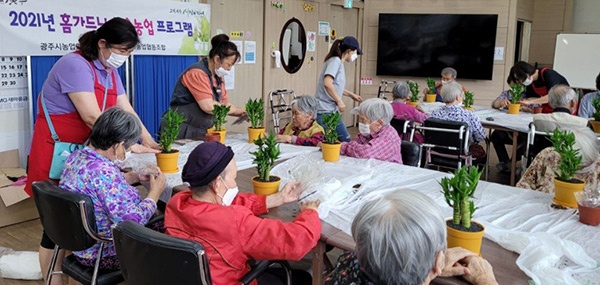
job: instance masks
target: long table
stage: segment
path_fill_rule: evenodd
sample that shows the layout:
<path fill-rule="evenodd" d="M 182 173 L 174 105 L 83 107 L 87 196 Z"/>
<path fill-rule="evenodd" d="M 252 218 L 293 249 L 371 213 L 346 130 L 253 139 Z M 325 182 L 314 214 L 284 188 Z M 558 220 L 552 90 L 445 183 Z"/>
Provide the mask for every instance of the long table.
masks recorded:
<path fill-rule="evenodd" d="M 596 261 L 600 259 L 600 249 L 597 245 L 600 229 L 579 223 L 575 209 L 562 210 L 552 208 L 552 196 L 545 193 L 480 181 L 475 197 L 475 203 L 478 208 L 473 217 L 486 227 L 483 255 L 494 267 L 499 284 L 525 284 L 529 278 L 538 284 L 593 284 L 600 280 L 600 270 L 596 270 Z M 375 160 L 356 159 L 342 156 L 338 163 L 329 163 L 322 161 L 320 153 L 308 153 L 288 160 L 277 165 L 271 173 L 282 177 L 282 184 L 293 180 L 300 181 L 308 193 L 317 190 L 309 199 L 320 199 L 319 215 L 324 223 L 321 241 L 315 250 L 313 257 L 315 284 L 320 284 L 320 258 L 325 242 L 349 250 L 354 248 L 350 233 L 351 222 L 362 204 L 366 201 L 390 191 L 416 190 L 426 194 L 434 200 L 448 217 L 452 215 L 450 207 L 446 206 L 438 181 L 450 174 Z M 285 213 L 298 204 L 289 204 L 271 212 L 273 216 L 289 220 Z M 520 253 L 516 260 L 510 251 Z M 503 248 L 498 249 L 494 242 Z"/>

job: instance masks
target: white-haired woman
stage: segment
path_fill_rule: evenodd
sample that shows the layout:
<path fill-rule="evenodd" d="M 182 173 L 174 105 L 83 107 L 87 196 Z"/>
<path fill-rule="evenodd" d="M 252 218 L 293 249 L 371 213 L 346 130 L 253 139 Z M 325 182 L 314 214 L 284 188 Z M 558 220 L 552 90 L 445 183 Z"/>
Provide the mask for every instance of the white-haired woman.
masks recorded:
<path fill-rule="evenodd" d="M 600 175 L 600 146 L 596 136 L 589 128 L 578 128 L 571 130 L 577 138 L 575 142 L 574 148 L 579 150 L 582 156 L 581 169 L 574 174 L 574 177 L 586 182 L 585 191 L 597 191 L 599 175 Z M 535 158 L 516 185 L 516 187 L 529 189 L 549 193 L 554 193 L 554 186 L 553 179 L 555 176 L 555 172 L 559 170 L 560 156 L 552 146 L 541 151 Z"/>
<path fill-rule="evenodd" d="M 341 146 L 341 154 L 353 157 L 362 158 L 372 158 L 402 164 L 401 151 L 401 139 L 396 130 L 389 124 L 393 116 L 393 111 L 391 105 L 383 99 L 379 98 L 372 98 L 365 101 L 360 105 L 352 110 L 352 114 L 359 115 L 359 133 L 353 141 L 347 142 L 343 142 Z"/>
<path fill-rule="evenodd" d="M 288 143 L 307 146 L 316 146 L 324 140 L 324 129 L 320 126 L 316 120 L 317 116 L 318 101 L 314 96 L 306 95 L 297 96 L 291 103 L 292 115 L 292 121 L 285 126 L 279 133 L 277 136 L 277 141 L 284 143 Z"/>
<path fill-rule="evenodd" d="M 497 284 L 491 266 L 486 260 L 467 250 L 460 248 L 446 249 L 446 226 L 441 212 L 432 199 L 421 193 L 411 190 L 398 189 L 383 196 L 367 202 L 361 207 L 352 224 L 352 235 L 356 242 L 356 252 L 341 256 L 338 264 L 330 276 L 326 278 L 325 284 L 386 284 L 390 285 L 411 284 L 429 284 L 436 276 L 461 276 L 473 284 Z"/>
<path fill-rule="evenodd" d="M 428 114 L 424 113 L 422 109 L 419 106 L 415 107 L 405 104 L 408 98 L 409 92 L 409 88 L 407 82 L 403 81 L 398 81 L 400 82 L 396 82 L 392 90 L 393 100 L 391 104 L 392 106 L 394 117 L 401 120 L 410 120 L 421 124 L 428 118 Z M 423 135 L 419 133 L 415 133 L 414 136 L 413 141 L 419 143 L 423 143 L 424 139 Z"/>

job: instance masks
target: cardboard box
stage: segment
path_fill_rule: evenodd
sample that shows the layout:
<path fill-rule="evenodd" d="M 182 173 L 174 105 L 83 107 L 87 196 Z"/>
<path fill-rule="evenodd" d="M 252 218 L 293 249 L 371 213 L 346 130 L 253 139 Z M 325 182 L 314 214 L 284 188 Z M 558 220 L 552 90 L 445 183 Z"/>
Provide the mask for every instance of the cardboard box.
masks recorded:
<path fill-rule="evenodd" d="M 13 183 L 7 176 L 18 177 L 25 175 L 25 170 L 20 168 L 19 167 L 19 163 L 18 150 L 12 150 L 10 151 L 0 152 L 0 197 L 2 201 L 0 204 L 0 227 L 6 226 L 30 220 L 38 218 L 39 215 L 34 202 L 24 191 L 24 185 L 18 186 L 7 186 Z"/>

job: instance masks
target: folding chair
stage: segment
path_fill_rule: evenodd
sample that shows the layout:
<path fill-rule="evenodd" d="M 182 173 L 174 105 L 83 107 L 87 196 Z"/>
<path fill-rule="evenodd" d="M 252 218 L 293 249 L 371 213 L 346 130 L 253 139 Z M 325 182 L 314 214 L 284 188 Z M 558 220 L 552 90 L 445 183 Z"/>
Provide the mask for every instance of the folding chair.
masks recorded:
<path fill-rule="evenodd" d="M 437 119 L 438 118 L 429 118 L 424 122 L 423 126 L 415 126 L 415 130 L 420 130 L 424 131 L 425 141 L 421 146 L 425 152 L 424 167 L 426 168 L 431 165 L 439 167 L 450 168 L 460 168 L 463 164 L 467 166 L 472 165 L 472 157 L 469 152 L 469 142 L 470 132 L 467 123 L 461 122 Z"/>
<path fill-rule="evenodd" d="M 296 97 L 293 90 L 284 89 L 282 90 L 277 90 L 269 92 L 269 97 L 270 105 L 273 121 L 275 132 L 278 133 L 280 129 L 280 126 L 282 126 L 281 121 L 283 119 L 285 124 L 282 125 L 285 126 L 291 119 L 292 115 L 291 108 L 291 104 L 292 100 Z"/>
<path fill-rule="evenodd" d="M 536 155 L 544 149 L 552 146 L 552 142 L 550 139 L 549 135 L 545 132 L 540 131 L 536 130 L 535 122 L 531 122 L 529 125 L 529 130 L 527 138 L 527 145 L 525 154 L 527 159 L 525 159 L 526 163 L 525 168 L 529 167 Z"/>

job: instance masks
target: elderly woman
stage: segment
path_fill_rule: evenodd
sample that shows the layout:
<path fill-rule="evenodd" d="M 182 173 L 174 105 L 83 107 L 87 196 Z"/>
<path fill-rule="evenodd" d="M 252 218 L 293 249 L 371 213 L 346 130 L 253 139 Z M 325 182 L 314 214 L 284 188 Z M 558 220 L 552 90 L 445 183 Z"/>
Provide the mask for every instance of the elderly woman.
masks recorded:
<path fill-rule="evenodd" d="M 343 142 L 341 146 L 341 154 L 353 157 L 362 158 L 372 158 L 402 164 L 401 150 L 401 139 L 396 130 L 389 124 L 393 116 L 393 111 L 391 105 L 383 99 L 377 98 L 372 98 L 365 101 L 360 105 L 352 110 L 352 114 L 359 115 L 359 133 L 353 141 L 349 142 Z"/>
<path fill-rule="evenodd" d="M 483 284 L 490 285 L 497 284 L 491 266 L 486 260 L 467 250 L 459 248 L 446 249 L 446 227 L 442 213 L 433 200 L 424 194 L 411 190 L 399 189 L 367 202 L 361 207 L 352 224 L 351 231 L 356 243 L 356 254 L 341 255 L 339 263 L 330 276 L 326 278 L 325 284 L 386 284 L 390 285 L 411 284 L 429 284 L 436 276 L 461 276 L 472 284 Z"/>
<path fill-rule="evenodd" d="M 468 124 L 470 132 L 470 146 L 469 150 L 476 160 L 485 157 L 485 150 L 477 143 L 485 139 L 485 131 L 478 117 L 471 112 L 462 108 L 459 104 L 462 102 L 463 91 L 461 85 L 453 81 L 446 84 L 442 90 L 441 94 L 443 102 L 447 105 L 433 111 L 429 117 L 453 121 L 464 122 Z"/>
<path fill-rule="evenodd" d="M 574 178 L 580 179 L 586 183 L 585 187 L 585 191 L 596 191 L 600 174 L 600 146 L 595 133 L 587 128 L 578 128 L 572 130 L 576 138 L 574 148 L 579 150 L 582 157 L 582 160 L 580 165 L 581 169 L 574 174 Z M 535 190 L 550 193 L 554 193 L 554 186 L 553 179 L 555 176 L 555 172 L 559 170 L 560 156 L 552 146 L 541 151 L 535 158 L 530 166 L 523 175 L 516 185 L 517 187 Z"/>
<path fill-rule="evenodd" d="M 422 124 L 428 117 L 418 105 L 416 108 L 406 104 L 407 99 L 409 94 L 409 89 L 408 84 L 404 81 L 400 81 L 396 82 L 392 90 L 393 99 L 392 106 L 394 117 L 401 120 L 410 120 Z M 424 141 L 423 135 L 419 133 L 415 133 L 413 140 L 418 143 L 423 143 Z"/>
<path fill-rule="evenodd" d="M 292 122 L 288 123 L 285 128 L 281 129 L 277 137 L 278 142 L 308 146 L 315 146 L 324 140 L 323 134 L 325 130 L 316 122 L 317 115 L 318 101 L 314 96 L 302 95 L 296 98 L 291 102 L 292 116 Z"/>
<path fill-rule="evenodd" d="M 148 177 L 150 187 L 148 195 L 144 200 L 140 197 L 137 189 L 129 184 L 139 182 L 139 176 L 134 173 L 124 174 L 120 171 L 119 164 L 125 160 L 131 148 L 139 139 L 142 132 L 142 126 L 136 116 L 118 107 L 113 107 L 104 112 L 96 121 L 92 129 L 88 146 L 84 149 L 73 152 L 66 160 L 59 185 L 63 190 L 88 195 L 93 202 L 98 232 L 101 236 L 112 237 L 111 227 L 125 220 L 130 220 L 140 224 L 146 224 L 156 211 L 156 203 L 165 187 L 165 177 L 157 167 L 155 174 Z M 106 269 L 116 269 L 120 268 L 113 243 L 108 243 L 103 250 L 99 268 Z M 84 265 L 93 267 L 100 246 L 99 242 L 85 250 L 73 252 L 77 260 Z"/>

